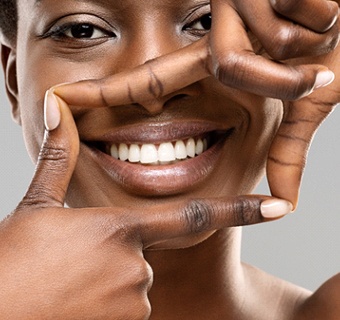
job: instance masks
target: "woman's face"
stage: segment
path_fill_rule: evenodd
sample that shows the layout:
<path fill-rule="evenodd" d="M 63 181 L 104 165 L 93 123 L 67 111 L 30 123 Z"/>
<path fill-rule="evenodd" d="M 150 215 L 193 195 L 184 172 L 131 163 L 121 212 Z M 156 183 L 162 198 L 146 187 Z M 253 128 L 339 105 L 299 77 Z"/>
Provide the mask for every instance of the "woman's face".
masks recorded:
<path fill-rule="evenodd" d="M 211 197 L 250 193 L 262 175 L 268 148 L 281 117 L 281 102 L 262 98 L 222 86 L 218 81 L 211 77 L 191 85 L 150 104 L 158 103 L 161 107 L 157 113 L 150 112 L 147 105 L 136 104 L 93 109 L 72 108 L 79 132 L 81 143 L 81 151 L 68 194 L 67 201 L 70 206 L 143 206 L 186 198 Z M 36 160 L 43 137 L 43 98 L 46 90 L 56 84 L 84 79 L 105 77 L 136 66 L 190 44 L 208 33 L 210 27 L 209 12 L 209 1 L 195 0 L 126 0 L 122 1 L 104 0 L 75 1 L 71 0 L 29 0 L 20 3 L 20 12 L 17 53 L 17 66 L 20 114 L 25 140 L 32 159 Z"/>

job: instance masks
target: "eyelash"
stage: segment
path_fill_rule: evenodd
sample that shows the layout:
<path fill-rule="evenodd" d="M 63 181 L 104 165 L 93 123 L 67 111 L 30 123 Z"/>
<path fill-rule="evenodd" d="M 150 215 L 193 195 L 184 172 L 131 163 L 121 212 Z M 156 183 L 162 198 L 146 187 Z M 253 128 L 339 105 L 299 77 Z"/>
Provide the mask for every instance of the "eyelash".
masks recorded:
<path fill-rule="evenodd" d="M 51 29 L 45 34 L 44 33 L 43 38 L 47 38 L 49 37 L 62 40 L 69 39 L 75 39 L 79 41 L 83 41 L 96 40 L 106 38 L 116 37 L 115 33 L 106 30 L 100 27 L 99 27 L 92 23 L 86 22 L 70 22 L 72 23 L 68 23 L 58 26 L 56 26 Z M 95 34 L 100 32 L 104 35 L 96 37 L 95 38 L 79 37 L 78 38 L 73 35 L 74 36 L 67 35 L 68 30 L 71 34 L 72 32 L 72 28 L 79 28 L 79 32 L 81 27 L 90 28 L 92 29 L 86 29 L 92 31 L 91 37 Z"/>
<path fill-rule="evenodd" d="M 210 12 L 208 13 L 203 15 L 186 25 L 183 29 L 184 30 L 188 31 L 194 34 L 194 35 L 201 36 L 205 35 L 210 30 L 211 26 L 211 14 Z M 192 27 L 199 23 L 201 23 L 201 24 L 203 28 L 201 29 Z M 205 21 L 202 20 L 205 19 Z M 206 26 L 203 25 L 206 24 Z"/>
<path fill-rule="evenodd" d="M 98 26 L 93 23 L 89 22 L 70 22 L 61 25 L 57 25 L 51 28 L 51 29 L 41 36 L 41 38 L 53 38 L 57 40 L 80 41 L 87 41 L 91 40 L 93 41 L 108 38 L 115 38 L 117 37 L 115 33 Z M 196 12 L 194 14 L 197 18 L 192 21 L 184 26 L 182 30 L 189 32 L 195 36 L 204 36 L 210 30 L 211 24 L 211 12 L 199 16 Z M 202 27 L 201 29 L 194 26 L 200 23 Z M 80 32 L 79 37 L 75 36 L 75 32 Z M 88 36 L 85 32 L 89 32 Z"/>

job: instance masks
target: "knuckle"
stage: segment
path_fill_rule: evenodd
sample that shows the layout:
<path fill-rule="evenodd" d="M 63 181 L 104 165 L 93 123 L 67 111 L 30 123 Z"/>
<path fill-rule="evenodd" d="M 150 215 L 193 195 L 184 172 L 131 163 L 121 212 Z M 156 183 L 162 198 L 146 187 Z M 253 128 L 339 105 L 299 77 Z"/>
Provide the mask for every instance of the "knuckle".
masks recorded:
<path fill-rule="evenodd" d="M 298 30 L 299 29 L 293 26 L 292 27 L 283 26 L 278 28 L 278 29 L 275 33 L 275 35 L 272 40 L 268 45 L 267 50 L 271 57 L 277 60 L 284 60 L 296 56 L 300 47 L 298 43 L 300 39 L 300 35 Z"/>
<path fill-rule="evenodd" d="M 51 141 L 47 142 L 46 141 L 39 153 L 38 160 L 43 161 L 62 161 L 67 159 L 67 155 L 68 153 L 67 149 L 54 143 Z"/>
<path fill-rule="evenodd" d="M 226 85 L 241 86 L 246 77 L 245 76 L 245 70 L 250 71 L 253 67 L 249 62 L 245 55 L 241 52 L 229 51 L 229 52 L 215 55 L 217 62 L 213 69 L 213 73 L 217 79 Z"/>
<path fill-rule="evenodd" d="M 200 200 L 191 200 L 185 207 L 183 211 L 183 216 L 184 222 L 188 230 L 192 233 L 199 233 L 207 230 L 210 228 L 212 221 L 211 216 L 212 208 L 207 203 Z"/>
<path fill-rule="evenodd" d="M 234 213 L 235 211 L 235 225 L 248 225 L 256 223 L 263 220 L 260 210 L 260 201 L 255 199 L 248 199 L 250 198 L 239 196 L 241 197 L 236 198 L 236 200 L 233 205 L 234 206 L 233 211 Z"/>
<path fill-rule="evenodd" d="M 158 77 L 154 72 L 152 69 L 152 63 L 149 61 L 145 63 L 148 67 L 149 80 L 148 83 L 148 91 L 152 98 L 154 99 L 158 99 L 164 96 L 164 86 L 160 79 Z"/>
<path fill-rule="evenodd" d="M 59 204 L 58 199 L 62 198 L 62 195 L 65 194 L 65 190 L 61 188 L 58 188 L 58 186 L 54 186 L 53 189 L 48 187 L 48 180 L 42 185 L 39 183 L 31 185 L 30 189 L 19 204 L 17 209 L 34 208 L 34 207 L 39 208 L 44 208 Z"/>
<path fill-rule="evenodd" d="M 141 257 L 138 259 L 134 259 L 134 262 L 130 266 L 128 270 L 130 287 L 130 296 L 134 302 L 134 310 L 136 315 L 135 319 L 148 319 L 151 313 L 151 307 L 150 303 L 148 299 L 148 292 L 150 291 L 153 281 L 153 273 L 151 268 L 149 264 Z"/>
<path fill-rule="evenodd" d="M 118 242 L 130 246 L 134 239 L 134 233 L 127 220 L 123 215 L 116 214 L 116 215 L 112 217 L 110 213 L 106 218 L 101 221 L 99 229 L 100 232 L 110 245 L 113 241 L 114 243 Z"/>
<path fill-rule="evenodd" d="M 98 80 L 98 82 L 99 87 L 98 89 L 99 91 L 99 95 L 101 100 L 101 104 L 105 107 L 109 107 L 110 105 L 109 100 L 107 96 L 107 92 L 109 92 L 109 88 L 108 90 L 106 83 L 106 79 L 102 79 Z"/>
<path fill-rule="evenodd" d="M 44 163 L 45 165 L 44 167 L 47 172 L 51 171 L 51 173 L 58 172 L 62 173 L 66 171 L 67 170 L 68 158 L 69 151 L 65 148 L 62 146 L 57 145 L 50 141 L 50 142 L 44 144 L 43 148 L 40 151 L 38 157 L 38 163 Z"/>
<path fill-rule="evenodd" d="M 141 258 L 138 262 L 135 263 L 131 271 L 133 276 L 135 285 L 141 293 L 142 292 L 148 292 L 150 289 L 152 285 L 153 281 L 153 272 L 150 265 L 149 265 L 145 259 Z"/>

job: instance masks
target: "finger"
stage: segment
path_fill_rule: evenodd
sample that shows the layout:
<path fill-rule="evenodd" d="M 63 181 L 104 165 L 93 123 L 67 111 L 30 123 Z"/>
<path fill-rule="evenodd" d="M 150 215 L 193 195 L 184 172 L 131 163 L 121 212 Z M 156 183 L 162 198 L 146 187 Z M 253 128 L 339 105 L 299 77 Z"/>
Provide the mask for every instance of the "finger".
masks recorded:
<path fill-rule="evenodd" d="M 275 11 L 291 20 L 300 24 L 317 32 L 324 32 L 330 29 L 335 23 L 338 18 L 339 5 L 334 1 L 306 0 L 270 0 L 270 2 Z"/>
<path fill-rule="evenodd" d="M 289 200 L 295 208 L 298 202 L 299 190 L 303 173 L 306 163 L 307 155 L 315 133 L 323 121 L 332 111 L 335 106 L 333 102 L 325 100 L 319 100 L 311 96 L 299 101 L 286 103 L 284 118 L 271 146 L 268 158 L 267 167 L 267 177 L 272 195 L 278 197 Z"/>
<path fill-rule="evenodd" d="M 76 163 L 79 150 L 79 140 L 77 130 L 71 113 L 65 102 L 55 96 L 50 90 L 46 95 L 45 100 L 45 119 L 46 125 L 49 130 L 46 130 L 43 143 L 39 155 L 35 173 L 28 190 L 25 196 L 19 205 L 19 209 L 34 206 L 38 207 L 55 206 L 63 206 L 66 192 Z"/>
<path fill-rule="evenodd" d="M 99 80 L 88 80 L 75 83 L 62 85 L 55 87 L 54 91 L 69 104 L 86 107 L 96 107 L 111 106 L 147 102 L 157 99 L 207 77 L 210 76 L 209 69 L 207 65 L 209 53 L 208 42 L 206 37 L 195 43 L 180 50 L 150 61 L 132 70 L 130 70 Z"/>
<path fill-rule="evenodd" d="M 239 13 L 247 26 L 252 32 L 257 37 L 268 54 L 276 60 L 283 60 L 305 56 L 319 55 L 327 53 L 334 49 L 339 40 L 339 27 L 333 23 L 333 27 L 327 31 L 320 33 L 315 32 L 300 25 L 295 23 L 296 21 L 290 21 L 277 15 L 271 7 L 268 1 L 238 1 L 236 5 Z M 320 4 L 316 7 L 313 3 L 309 3 L 310 1 L 314 2 L 314 0 L 306 0 L 308 3 L 304 1 L 294 1 L 296 7 L 305 12 L 313 12 L 320 7 L 324 8 L 327 1 L 316 0 Z M 332 13 L 332 21 L 337 15 L 337 11 Z M 315 24 L 319 19 L 315 18 L 310 24 Z M 312 6 L 314 10 L 309 10 Z M 299 18 L 301 14 L 297 13 Z"/>
<path fill-rule="evenodd" d="M 228 21 L 227 27 L 223 24 L 215 29 L 223 30 L 222 38 L 218 31 L 212 31 L 212 54 L 209 47 L 209 38 L 205 37 L 193 44 L 170 54 L 160 57 L 134 69 L 99 80 L 87 80 L 69 84 L 65 84 L 55 87 L 54 92 L 61 97 L 70 105 L 75 105 L 90 108 L 148 102 L 174 92 L 211 75 L 215 76 L 225 85 L 260 95 L 286 100 L 293 100 L 309 94 L 312 90 L 327 83 L 327 76 L 319 77 L 319 73 L 325 72 L 325 67 L 318 65 L 309 65 L 289 66 L 274 62 L 253 53 L 248 37 L 243 28 L 238 15 L 235 23 L 235 14 L 228 19 L 222 21 Z"/>
<path fill-rule="evenodd" d="M 289 202 L 264 196 L 258 196 L 250 195 L 248 196 L 242 196 L 226 198 L 206 199 L 192 200 L 185 203 L 182 202 L 172 205 L 171 209 L 165 209 L 161 205 L 158 207 L 152 207 L 147 214 L 133 213 L 132 215 L 135 226 L 136 233 L 143 242 L 144 248 L 148 248 L 158 243 L 171 239 L 195 235 L 203 232 L 216 230 L 228 227 L 241 226 L 259 223 L 279 218 L 291 212 L 292 207 Z"/>
<path fill-rule="evenodd" d="M 326 84 L 335 76 L 324 67 L 319 65 L 299 65 L 295 66 L 278 63 L 261 56 L 254 53 L 252 45 L 246 32 L 244 24 L 236 11 L 226 3 L 219 1 L 217 6 L 212 6 L 213 21 L 211 33 L 212 69 L 215 75 L 221 82 L 229 86 L 238 88 L 253 93 L 264 96 L 286 100 L 294 100 L 310 94 L 313 90 Z"/>

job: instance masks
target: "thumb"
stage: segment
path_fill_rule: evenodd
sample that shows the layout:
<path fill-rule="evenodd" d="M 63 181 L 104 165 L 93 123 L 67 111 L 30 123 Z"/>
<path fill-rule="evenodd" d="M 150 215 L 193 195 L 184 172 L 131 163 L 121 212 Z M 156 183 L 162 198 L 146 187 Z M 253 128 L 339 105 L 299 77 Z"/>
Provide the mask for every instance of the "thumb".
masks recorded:
<path fill-rule="evenodd" d="M 29 207 L 33 206 L 40 207 L 54 206 L 63 207 L 66 192 L 75 167 L 79 151 L 79 141 L 77 129 L 70 110 L 65 102 L 54 94 L 50 89 L 46 94 L 45 98 L 44 115 L 46 129 L 44 139 L 40 151 L 34 176 L 26 194 L 18 208 Z"/>

